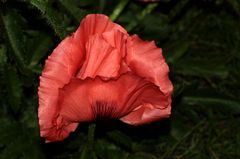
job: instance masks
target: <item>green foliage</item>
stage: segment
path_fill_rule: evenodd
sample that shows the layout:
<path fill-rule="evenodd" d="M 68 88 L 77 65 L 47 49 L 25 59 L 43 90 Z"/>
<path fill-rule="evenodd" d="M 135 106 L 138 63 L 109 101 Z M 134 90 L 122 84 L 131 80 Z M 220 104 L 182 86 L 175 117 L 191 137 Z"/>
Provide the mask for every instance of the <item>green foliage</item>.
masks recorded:
<path fill-rule="evenodd" d="M 1 18 L 3 27 L 5 30 L 6 39 L 9 41 L 8 43 L 12 50 L 13 51 L 9 51 L 14 55 L 12 56 L 21 69 L 25 67 L 25 62 L 23 57 L 24 55 L 24 49 L 22 44 L 23 40 L 23 36 L 22 31 L 20 27 L 19 23 L 21 24 L 20 20 L 21 18 L 17 13 L 15 10 L 6 10 L 8 11 L 4 14 L 5 13 L 1 13 Z"/>
<path fill-rule="evenodd" d="M 79 24 L 82 18 L 84 18 L 84 17 L 87 13 L 88 12 L 77 7 L 77 6 L 76 2 L 75 4 L 73 0 L 61 0 L 59 1 L 61 4 L 66 10 L 74 19 L 76 22 L 76 24 Z"/>
<path fill-rule="evenodd" d="M 2 143 L 4 146 L 4 148 L 0 155 L 0 158 L 5 159 L 12 158 L 33 159 L 43 159 L 45 158 L 43 153 L 42 153 L 40 145 L 38 144 L 39 140 L 38 136 L 36 134 L 36 130 L 34 130 L 30 129 L 23 125 L 22 125 L 18 122 L 11 122 L 13 123 L 6 122 L 2 122 L 1 120 L 0 124 L 1 124 L 0 134 L 4 134 L 0 136 L 1 145 Z"/>
<path fill-rule="evenodd" d="M 21 102 L 22 92 L 22 84 L 16 71 L 12 66 L 5 68 L 5 78 L 8 82 L 7 86 L 6 84 L 7 90 L 7 94 L 8 102 L 10 106 L 12 111 L 15 113 L 17 113 L 19 111 Z"/>
<path fill-rule="evenodd" d="M 71 158 L 76 159 L 177 159 L 213 159 L 222 158 L 227 159 L 240 158 L 240 117 L 240 102 L 239 98 L 240 90 L 240 20 L 240 0 L 185 0 L 181 1 L 169 0 L 163 0 L 158 3 L 146 3 L 135 0 L 108 1 L 104 0 L 61 0 L 57 1 L 45 0 L 0 0 L 0 7 L 0 135 L 0 158 L 27 159 L 42 159 L 46 158 L 57 159 Z M 168 119 L 138 127 L 130 126 L 114 120 L 106 122 L 93 124 L 80 123 L 78 129 L 62 142 L 46 144 L 39 136 L 38 119 L 37 115 L 38 103 L 37 90 L 39 79 L 45 60 L 61 40 L 77 28 L 81 20 L 88 13 L 103 13 L 109 15 L 112 19 L 126 28 L 132 34 L 138 34 L 144 40 L 154 40 L 159 47 L 163 48 L 163 52 L 170 67 L 170 76 L 174 84 L 174 90 L 172 110 L 172 116 Z"/>
<path fill-rule="evenodd" d="M 31 0 L 30 2 L 32 5 L 40 10 L 44 18 L 46 18 L 48 22 L 52 27 L 57 35 L 62 39 L 67 35 L 66 26 L 63 22 L 65 22 L 61 20 L 64 18 L 63 15 L 59 14 L 56 10 L 49 6 L 50 3 L 48 1 L 36 0 Z"/>
<path fill-rule="evenodd" d="M 30 56 L 29 64 L 30 66 L 34 66 L 38 64 L 43 57 L 46 56 L 46 55 L 51 48 L 53 47 L 53 43 L 51 37 L 47 35 L 44 33 L 38 32 L 40 33 L 36 33 L 35 38 L 33 40 L 31 39 L 32 44 L 30 45 L 31 49 L 30 47 L 29 51 L 31 50 L 33 51 Z M 37 46 L 35 45 L 36 43 L 37 45 Z"/>

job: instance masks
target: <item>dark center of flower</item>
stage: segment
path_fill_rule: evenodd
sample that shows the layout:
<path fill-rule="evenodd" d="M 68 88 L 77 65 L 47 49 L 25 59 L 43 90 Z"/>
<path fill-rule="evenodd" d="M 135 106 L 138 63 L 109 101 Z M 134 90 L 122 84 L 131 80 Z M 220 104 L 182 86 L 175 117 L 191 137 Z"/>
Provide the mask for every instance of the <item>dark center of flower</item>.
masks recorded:
<path fill-rule="evenodd" d="M 93 114 L 95 120 L 102 120 L 108 118 L 115 118 L 117 114 L 116 113 L 116 108 L 117 106 L 115 102 L 99 101 L 97 101 L 91 105 L 92 110 Z"/>

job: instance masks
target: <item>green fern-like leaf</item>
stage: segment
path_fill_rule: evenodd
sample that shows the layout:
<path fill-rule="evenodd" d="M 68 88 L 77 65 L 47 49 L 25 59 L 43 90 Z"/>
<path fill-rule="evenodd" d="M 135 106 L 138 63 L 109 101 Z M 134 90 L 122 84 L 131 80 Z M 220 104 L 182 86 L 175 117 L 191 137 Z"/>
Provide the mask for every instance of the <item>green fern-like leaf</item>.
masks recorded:
<path fill-rule="evenodd" d="M 62 18 L 63 18 L 60 13 L 59 13 L 51 7 L 49 7 L 47 2 L 46 1 L 38 0 L 31 0 L 30 3 L 32 5 L 41 11 L 42 14 L 44 18 L 46 18 L 51 27 L 52 27 L 57 35 L 62 39 L 68 34 L 66 30 L 66 26 L 63 23 Z"/>

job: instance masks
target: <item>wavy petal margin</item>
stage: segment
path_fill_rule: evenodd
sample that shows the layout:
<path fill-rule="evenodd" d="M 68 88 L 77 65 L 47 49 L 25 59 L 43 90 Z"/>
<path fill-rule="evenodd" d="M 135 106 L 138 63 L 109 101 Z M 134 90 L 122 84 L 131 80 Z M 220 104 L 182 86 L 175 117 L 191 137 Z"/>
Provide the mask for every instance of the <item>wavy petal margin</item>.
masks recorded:
<path fill-rule="evenodd" d="M 68 121 L 62 117 L 59 113 L 61 109 L 59 105 L 59 89 L 63 88 L 72 79 L 83 64 L 86 54 L 86 44 L 92 36 L 99 35 L 105 32 L 112 31 L 118 31 L 122 33 L 127 34 L 126 30 L 119 25 L 111 22 L 107 16 L 100 14 L 90 14 L 83 19 L 79 27 L 76 32 L 72 35 L 66 38 L 55 48 L 53 52 L 46 61 L 44 69 L 40 78 L 40 85 L 38 89 L 39 103 L 38 115 L 39 119 L 40 131 L 41 136 L 45 138 L 46 142 L 62 140 L 68 136 L 70 132 L 75 130 L 78 124 Z"/>
<path fill-rule="evenodd" d="M 80 64 L 82 59 L 83 54 L 81 54 L 81 50 L 74 39 L 74 35 L 63 40 L 48 58 L 45 65 L 44 69 L 40 78 L 40 85 L 38 89 L 39 103 L 38 115 L 39 119 L 40 131 L 41 136 L 46 138 L 46 141 L 56 140 L 60 140 L 68 135 L 69 131 L 74 131 L 77 125 L 75 122 L 75 124 L 69 123 L 65 123 L 64 128 L 64 133 L 61 132 L 59 116 L 57 112 L 61 109 L 58 105 L 59 89 L 64 87 L 64 85 L 68 83 L 73 75 L 74 75 Z"/>
<path fill-rule="evenodd" d="M 64 39 L 56 48 L 46 61 L 44 69 L 40 78 L 40 84 L 38 93 L 39 97 L 39 108 L 38 113 L 41 136 L 45 138 L 47 142 L 62 140 L 68 136 L 70 132 L 74 131 L 79 123 L 66 117 L 73 112 L 66 114 L 65 110 L 70 100 L 65 100 L 66 104 L 60 104 L 61 100 L 61 91 L 64 91 L 64 87 L 68 85 L 74 78 L 80 81 L 89 77 L 93 79 L 98 76 L 107 78 L 118 77 L 127 72 L 131 72 L 142 78 L 150 83 L 154 83 L 156 86 L 142 87 L 131 98 L 131 92 L 127 98 L 129 98 L 127 106 L 123 106 L 119 108 L 119 112 L 125 112 L 130 113 L 120 119 L 129 124 L 137 125 L 157 120 L 161 118 L 169 116 L 171 109 L 171 98 L 173 87 L 171 82 L 168 77 L 169 69 L 162 54 L 162 50 L 155 45 L 154 42 L 149 42 L 143 41 L 135 35 L 130 37 L 124 28 L 117 24 L 111 22 L 107 16 L 99 14 L 90 14 L 83 19 L 77 31 L 70 36 Z M 102 96 L 101 90 L 100 93 L 90 93 L 95 96 Z M 75 111 L 75 107 L 73 107 L 72 111 Z M 129 106 L 129 110 L 125 109 Z M 102 83 L 107 82 L 102 80 Z M 109 93 L 110 96 L 114 95 Z M 76 117 L 77 120 L 80 118 Z M 125 92 L 121 90 L 120 92 Z"/>
<path fill-rule="evenodd" d="M 162 49 L 157 47 L 153 41 L 149 42 L 141 40 L 137 35 L 134 35 L 128 39 L 127 49 L 126 62 L 129 67 L 133 72 L 158 86 L 159 90 L 162 94 L 158 99 L 161 100 L 161 104 L 155 104 L 151 103 L 151 97 L 134 110 L 127 115 L 121 118 L 122 121 L 133 125 L 138 125 L 146 123 L 155 121 L 169 116 L 171 112 L 171 97 L 173 90 L 173 86 L 168 76 L 169 68 L 162 54 Z"/>

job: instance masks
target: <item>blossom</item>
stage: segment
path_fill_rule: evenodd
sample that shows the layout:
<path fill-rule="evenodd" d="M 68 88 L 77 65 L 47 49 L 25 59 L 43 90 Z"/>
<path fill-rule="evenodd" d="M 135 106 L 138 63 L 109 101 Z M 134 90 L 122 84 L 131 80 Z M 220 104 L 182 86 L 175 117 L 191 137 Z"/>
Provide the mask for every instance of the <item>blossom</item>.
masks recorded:
<path fill-rule="evenodd" d="M 76 129 L 79 123 L 88 121 L 92 121 L 99 118 L 117 118 L 126 123 L 133 125 L 138 125 L 152 122 L 169 116 L 171 111 L 171 98 L 173 87 L 171 82 L 168 77 L 169 68 L 162 54 L 162 49 L 157 47 L 153 41 L 143 41 L 136 35 L 130 36 L 124 28 L 117 24 L 111 22 L 107 16 L 100 14 L 90 14 L 83 19 L 78 29 L 71 35 L 65 38 L 53 51 L 46 61 L 40 80 L 40 85 L 38 90 L 39 100 L 39 106 L 38 113 L 40 129 L 40 135 L 46 139 L 46 142 L 59 141 L 67 137 L 70 133 Z"/>

